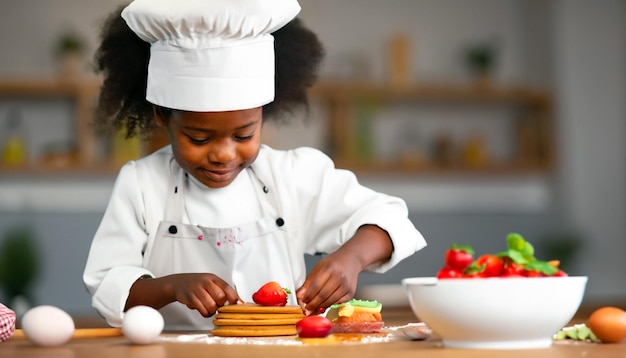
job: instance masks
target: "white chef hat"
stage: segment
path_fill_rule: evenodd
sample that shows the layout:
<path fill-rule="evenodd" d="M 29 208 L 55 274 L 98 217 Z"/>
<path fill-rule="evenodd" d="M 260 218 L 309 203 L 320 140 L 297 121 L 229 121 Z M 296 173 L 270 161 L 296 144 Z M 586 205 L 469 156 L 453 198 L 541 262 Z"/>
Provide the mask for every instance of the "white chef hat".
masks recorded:
<path fill-rule="evenodd" d="M 297 0 L 135 0 L 122 11 L 122 16 L 130 28 L 142 39 L 151 44 L 146 98 L 149 102 L 168 108 L 200 112 L 237 110 L 262 106 L 274 100 L 274 46 L 272 33 L 285 25 L 299 13 L 300 7 Z"/>

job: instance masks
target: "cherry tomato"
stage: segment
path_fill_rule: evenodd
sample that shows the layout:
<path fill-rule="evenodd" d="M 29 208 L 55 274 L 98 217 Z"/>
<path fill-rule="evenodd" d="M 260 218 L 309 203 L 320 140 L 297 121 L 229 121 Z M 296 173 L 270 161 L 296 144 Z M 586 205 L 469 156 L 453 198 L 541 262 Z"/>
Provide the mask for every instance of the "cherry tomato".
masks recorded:
<path fill-rule="evenodd" d="M 445 267 L 441 269 L 440 269 L 437 274 L 437 278 L 441 279 L 456 278 L 464 278 L 465 276 L 463 272 L 462 271 L 450 268 Z"/>
<path fill-rule="evenodd" d="M 486 254 L 481 256 L 476 260 L 476 264 L 478 267 L 482 267 L 482 272 L 488 277 L 493 277 L 500 276 L 504 268 L 504 262 L 499 257 L 490 254 Z"/>
<path fill-rule="evenodd" d="M 473 261 L 473 256 L 474 252 L 472 248 L 468 246 L 462 246 L 454 244 L 446 250 L 444 257 L 444 261 L 445 267 L 462 271 L 469 267 Z"/>
<path fill-rule="evenodd" d="M 299 337 L 306 338 L 321 338 L 325 337 L 329 335 L 332 328 L 332 322 L 328 318 L 321 316 L 315 315 L 307 316 L 296 323 L 296 330 Z"/>
<path fill-rule="evenodd" d="M 546 277 L 546 274 L 543 273 L 538 271 L 532 270 L 528 270 L 526 273 L 526 277 Z"/>
<path fill-rule="evenodd" d="M 525 277 L 526 275 L 526 271 L 522 265 L 512 262 L 508 262 L 510 263 L 505 264 L 502 276 L 507 277 Z"/>
<path fill-rule="evenodd" d="M 473 260 L 475 253 L 471 246 L 454 244 L 447 248 L 444 255 L 444 264 L 437 274 L 437 278 L 481 278 L 500 277 L 504 278 L 521 277 L 563 277 L 569 275 L 559 268 L 560 262 L 556 260 L 545 261 L 536 259 L 534 255 L 534 248 L 517 233 L 510 233 L 507 237 L 507 249 L 498 253 L 491 253 L 479 255 L 477 259 Z"/>

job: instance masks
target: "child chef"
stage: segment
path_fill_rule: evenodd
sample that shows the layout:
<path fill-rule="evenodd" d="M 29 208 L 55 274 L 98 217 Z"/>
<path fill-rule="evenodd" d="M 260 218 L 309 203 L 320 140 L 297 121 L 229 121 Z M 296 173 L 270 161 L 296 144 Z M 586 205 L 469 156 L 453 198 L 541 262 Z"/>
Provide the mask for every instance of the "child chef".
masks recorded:
<path fill-rule="evenodd" d="M 260 143 L 263 121 L 292 116 L 295 110 L 306 107 L 306 89 L 313 84 L 323 51 L 315 35 L 296 18 L 301 8 L 296 0 L 136 0 L 106 21 L 96 59 L 97 67 L 105 76 L 97 114 L 98 128 L 125 129 L 129 135 L 148 134 L 158 126 L 167 132 L 171 144 L 143 158 L 125 164 L 119 173 L 104 215 L 92 243 L 83 276 L 94 306 L 111 326 L 120 326 L 125 310 L 143 304 L 161 310 L 168 329 L 212 329 L 211 316 L 223 305 L 251 301 L 252 294 L 265 283 L 273 280 L 292 291 L 288 304 L 301 305 L 307 314 L 351 298 L 356 291 L 358 275 L 364 270 L 383 273 L 425 246 L 425 240 L 408 218 L 405 201 L 361 186 L 353 173 L 335 168 L 330 158 L 317 149 L 307 148 L 279 151 Z M 324 254 L 307 275 L 304 254 Z"/>

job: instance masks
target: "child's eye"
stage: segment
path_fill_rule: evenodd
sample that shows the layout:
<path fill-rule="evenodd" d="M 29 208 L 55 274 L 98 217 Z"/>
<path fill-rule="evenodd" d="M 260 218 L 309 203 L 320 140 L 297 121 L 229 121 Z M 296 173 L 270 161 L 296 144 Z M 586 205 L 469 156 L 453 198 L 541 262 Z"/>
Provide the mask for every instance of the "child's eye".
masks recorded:
<path fill-rule="evenodd" d="M 191 143 L 196 144 L 205 144 L 209 142 L 210 140 L 210 138 L 209 137 L 203 138 L 197 138 L 190 136 L 188 136 L 189 139 Z"/>
<path fill-rule="evenodd" d="M 238 136 L 234 136 L 234 138 L 238 141 L 247 141 L 253 138 L 254 134 L 250 134 L 252 135 Z"/>

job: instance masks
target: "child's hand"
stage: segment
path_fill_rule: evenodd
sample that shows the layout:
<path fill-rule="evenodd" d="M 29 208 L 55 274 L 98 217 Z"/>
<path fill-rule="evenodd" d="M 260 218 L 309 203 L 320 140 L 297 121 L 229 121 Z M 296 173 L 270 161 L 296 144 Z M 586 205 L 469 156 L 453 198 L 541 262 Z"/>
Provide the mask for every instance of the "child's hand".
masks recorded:
<path fill-rule="evenodd" d="M 209 317 L 215 314 L 219 307 L 229 304 L 243 303 L 236 290 L 218 276 L 208 273 L 190 273 L 186 274 L 179 274 L 168 276 L 171 278 L 170 283 L 174 300 L 184 304 L 191 309 L 196 309 L 203 317 Z"/>
<path fill-rule="evenodd" d="M 353 237 L 338 250 L 319 261 L 301 287 L 297 290 L 296 295 L 298 301 L 303 307 L 307 315 L 321 308 L 326 308 L 333 304 L 347 301 L 354 297 L 356 290 L 359 273 L 369 265 L 388 261 L 393 251 L 393 244 L 387 232 L 374 225 L 363 225 L 357 231 Z"/>
<path fill-rule="evenodd" d="M 358 276 L 362 266 L 355 260 L 349 256 L 340 254 L 337 252 L 320 260 L 315 266 L 301 287 L 297 290 L 296 295 L 298 301 L 303 307 L 306 315 L 316 312 L 320 309 L 324 309 L 335 303 L 347 301 L 353 297 L 356 291 Z"/>

